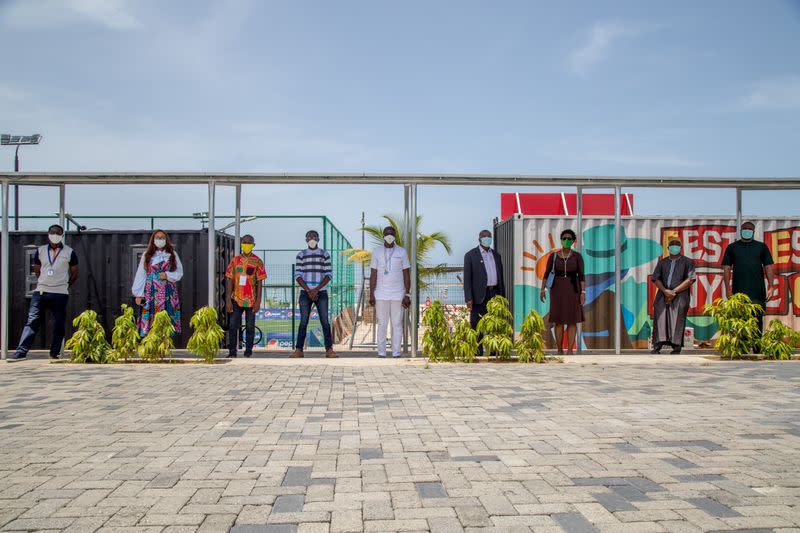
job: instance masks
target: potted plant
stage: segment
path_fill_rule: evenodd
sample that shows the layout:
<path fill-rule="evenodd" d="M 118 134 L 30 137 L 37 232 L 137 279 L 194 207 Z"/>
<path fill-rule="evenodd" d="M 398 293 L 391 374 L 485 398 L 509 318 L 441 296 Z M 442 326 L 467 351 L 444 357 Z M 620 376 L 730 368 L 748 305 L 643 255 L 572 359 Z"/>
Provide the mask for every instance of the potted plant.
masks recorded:
<path fill-rule="evenodd" d="M 478 347 L 478 335 L 476 331 L 471 328 L 468 318 L 464 317 L 460 317 L 457 321 L 450 341 L 452 354 L 455 359 L 469 363 L 474 362 Z"/>
<path fill-rule="evenodd" d="M 138 354 L 140 358 L 150 362 L 157 362 L 167 357 L 171 354 L 171 350 L 174 346 L 172 338 L 175 330 L 170 317 L 166 310 L 162 310 L 155 314 L 148 334 L 142 340 L 137 349 Z"/>
<path fill-rule="evenodd" d="M 480 342 L 483 346 L 487 356 L 495 355 L 502 360 L 510 359 L 513 346 L 513 327 L 511 323 L 513 316 L 508 308 L 508 300 L 499 295 L 492 298 L 487 304 L 487 311 L 477 324 L 477 331 L 484 336 Z"/>
<path fill-rule="evenodd" d="M 787 360 L 791 359 L 795 351 L 795 347 L 800 343 L 800 332 L 793 331 L 792 329 L 777 319 L 773 319 L 770 323 L 768 328 L 763 334 L 760 342 L 761 352 L 767 359 Z"/>
<path fill-rule="evenodd" d="M 747 295 L 742 293 L 738 293 L 731 296 L 726 300 L 719 298 L 711 304 L 704 307 L 704 312 L 714 318 L 718 324 L 720 333 L 716 345 L 721 354 L 726 357 L 733 358 L 748 354 L 753 350 L 757 348 L 760 335 L 757 316 L 764 310 L 761 306 L 753 303 Z"/>
<path fill-rule="evenodd" d="M 102 326 L 98 321 L 96 311 L 86 310 L 73 320 L 73 325 L 76 329 L 73 335 L 65 344 L 66 349 L 71 350 L 70 361 L 84 363 L 105 363 L 109 361 L 109 346 L 105 336 L 105 332 Z"/>
<path fill-rule="evenodd" d="M 121 307 L 122 311 L 122 315 L 116 318 L 114 328 L 112 332 L 112 340 L 113 356 L 115 360 L 123 357 L 126 361 L 133 356 L 140 341 L 140 337 L 134 316 L 134 309 L 124 304 Z"/>
<path fill-rule="evenodd" d="M 422 342 L 423 350 L 423 354 L 428 356 L 429 361 L 435 362 L 448 359 L 450 333 L 441 301 L 435 300 L 428 309 L 425 310 L 422 320 L 422 325 L 426 328 L 424 332 Z"/>
<path fill-rule="evenodd" d="M 544 340 L 542 334 L 544 330 L 544 323 L 543 319 L 535 310 L 531 309 L 525 318 L 520 329 L 520 338 L 516 344 L 516 348 L 519 362 L 526 363 L 533 361 L 537 363 L 542 363 L 545 361 L 544 346 Z"/>
<path fill-rule="evenodd" d="M 213 363 L 214 359 L 218 355 L 221 343 L 224 338 L 224 332 L 218 323 L 218 312 L 212 307 L 206 306 L 197 310 L 192 317 L 190 321 L 190 325 L 194 331 L 187 344 L 187 349 L 205 360 L 206 363 Z"/>

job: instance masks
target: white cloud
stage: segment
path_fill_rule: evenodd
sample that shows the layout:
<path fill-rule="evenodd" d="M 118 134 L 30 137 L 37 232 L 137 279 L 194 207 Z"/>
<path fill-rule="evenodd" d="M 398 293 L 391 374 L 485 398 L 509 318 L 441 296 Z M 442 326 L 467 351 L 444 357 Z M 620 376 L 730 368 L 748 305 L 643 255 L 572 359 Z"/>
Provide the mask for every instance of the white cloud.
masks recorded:
<path fill-rule="evenodd" d="M 745 97 L 742 108 L 747 109 L 800 109 L 800 76 L 794 75 L 781 78 L 777 78 L 759 81 L 752 84 L 749 94 Z"/>
<path fill-rule="evenodd" d="M 586 32 L 584 44 L 572 51 L 568 59 L 571 70 L 580 75 L 584 75 L 596 65 L 606 59 L 613 44 L 625 37 L 635 35 L 641 32 L 641 26 L 620 21 L 601 21 L 596 23 Z"/>
<path fill-rule="evenodd" d="M 137 29 L 141 27 L 141 23 L 132 12 L 132 4 L 127 0 L 16 0 L 8 3 L 0 11 L 0 21 L 12 27 L 27 28 L 48 28 L 72 24 L 89 23 L 97 25 L 113 30 L 126 30 Z"/>

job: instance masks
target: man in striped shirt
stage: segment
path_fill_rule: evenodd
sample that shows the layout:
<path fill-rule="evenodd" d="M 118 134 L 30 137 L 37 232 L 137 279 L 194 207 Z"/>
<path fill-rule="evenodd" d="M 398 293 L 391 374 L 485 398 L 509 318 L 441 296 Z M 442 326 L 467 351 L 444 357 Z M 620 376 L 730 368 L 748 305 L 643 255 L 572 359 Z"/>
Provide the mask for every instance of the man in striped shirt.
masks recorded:
<path fill-rule="evenodd" d="M 295 272 L 297 282 L 301 288 L 299 302 L 301 317 L 295 349 L 292 357 L 299 358 L 304 357 L 304 347 L 312 305 L 316 306 L 323 333 L 327 359 L 337 357 L 333 350 L 333 343 L 328 314 L 328 294 L 325 288 L 332 278 L 330 255 L 324 250 L 318 247 L 319 237 L 317 231 L 311 230 L 306 233 L 306 242 L 308 247 L 297 254 Z"/>

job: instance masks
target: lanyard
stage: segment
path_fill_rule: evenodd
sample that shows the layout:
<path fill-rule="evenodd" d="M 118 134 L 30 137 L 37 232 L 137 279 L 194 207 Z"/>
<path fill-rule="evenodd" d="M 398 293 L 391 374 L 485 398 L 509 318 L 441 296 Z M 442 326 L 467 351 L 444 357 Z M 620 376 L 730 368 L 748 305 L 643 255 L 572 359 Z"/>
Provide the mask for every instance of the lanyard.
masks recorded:
<path fill-rule="evenodd" d="M 58 248 L 58 250 L 53 258 L 51 260 L 50 255 L 51 247 L 48 246 L 47 251 L 47 256 L 51 269 L 50 268 L 51 271 L 54 264 L 54 263 L 60 254 L 63 249 L 63 246 Z"/>
<path fill-rule="evenodd" d="M 395 251 L 395 247 L 391 247 L 391 255 L 390 253 L 387 260 L 386 249 L 386 247 L 384 247 L 384 273 L 385 275 L 390 273 L 391 269 L 391 260 L 393 257 Z"/>

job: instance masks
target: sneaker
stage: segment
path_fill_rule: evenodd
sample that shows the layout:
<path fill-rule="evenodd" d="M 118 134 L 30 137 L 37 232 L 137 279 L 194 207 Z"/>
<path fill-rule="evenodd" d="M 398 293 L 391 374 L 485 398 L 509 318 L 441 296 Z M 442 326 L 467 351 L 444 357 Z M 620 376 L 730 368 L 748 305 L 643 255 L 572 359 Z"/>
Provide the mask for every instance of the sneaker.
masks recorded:
<path fill-rule="evenodd" d="M 237 354 L 233 353 L 228 353 L 230 354 L 226 357 L 229 358 L 237 358 Z"/>
<path fill-rule="evenodd" d="M 334 349 L 328 349 L 327 351 L 326 349 L 325 357 L 328 358 L 338 358 L 338 355 L 332 350 Z"/>
<path fill-rule="evenodd" d="M 681 352 L 681 347 L 676 347 L 669 353 L 672 354 L 680 354 Z"/>
<path fill-rule="evenodd" d="M 378 357 L 381 358 L 385 358 L 386 356 L 386 354 L 378 354 Z"/>
<path fill-rule="evenodd" d="M 49 356 L 51 360 L 59 360 L 59 355 L 55 354 L 56 355 L 52 354 Z"/>
<path fill-rule="evenodd" d="M 303 350 L 299 349 L 296 349 L 290 357 L 293 358 L 302 358 L 304 357 L 304 353 Z"/>
<path fill-rule="evenodd" d="M 246 352 L 243 354 L 245 358 L 250 358 L 252 356 L 252 352 Z"/>
<path fill-rule="evenodd" d="M 26 359 L 27 355 L 26 353 L 22 353 L 18 352 L 14 354 L 14 356 L 10 359 L 15 360 L 19 360 Z"/>

